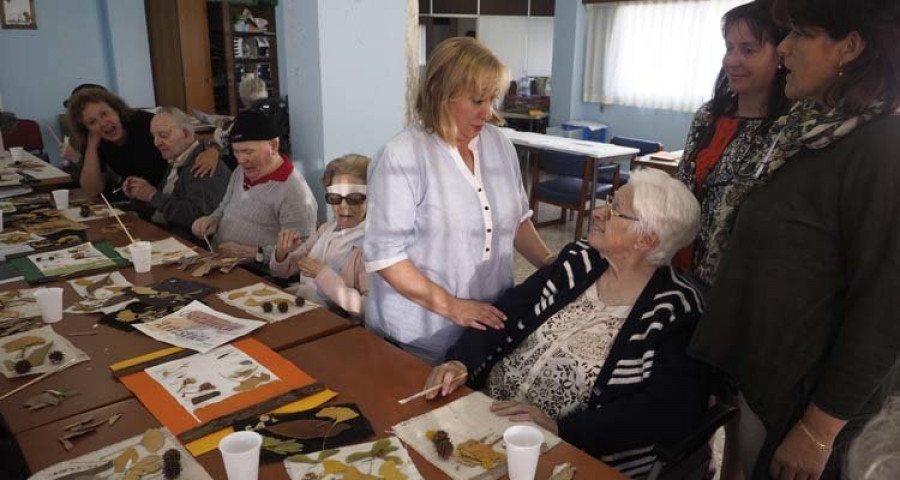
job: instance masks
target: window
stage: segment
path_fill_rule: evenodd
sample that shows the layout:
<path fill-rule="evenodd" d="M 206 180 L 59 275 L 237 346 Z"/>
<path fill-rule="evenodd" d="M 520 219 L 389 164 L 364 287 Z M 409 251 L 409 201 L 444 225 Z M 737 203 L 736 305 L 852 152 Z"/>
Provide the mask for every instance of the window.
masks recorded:
<path fill-rule="evenodd" d="M 721 18 L 724 13 L 748 0 L 652 0 L 630 3 L 588 5 L 583 98 L 585 102 L 687 111 L 694 111 L 711 97 L 715 78 L 720 68 L 724 47 L 721 31 Z"/>

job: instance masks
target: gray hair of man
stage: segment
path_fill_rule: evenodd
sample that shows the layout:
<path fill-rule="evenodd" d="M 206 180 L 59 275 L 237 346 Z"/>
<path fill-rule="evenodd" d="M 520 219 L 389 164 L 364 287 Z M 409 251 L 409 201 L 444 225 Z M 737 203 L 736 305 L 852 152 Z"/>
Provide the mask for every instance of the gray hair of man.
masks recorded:
<path fill-rule="evenodd" d="M 699 229 L 700 207 L 692 192 L 682 183 L 661 170 L 653 169 L 642 169 L 632 172 L 629 182 L 634 192 L 632 207 L 640 221 L 634 223 L 633 229 L 639 233 L 654 233 L 659 241 L 658 246 L 647 255 L 647 262 L 655 266 L 667 265 L 678 251 L 693 241 Z"/>
<path fill-rule="evenodd" d="M 248 74 L 244 76 L 239 85 L 239 95 L 244 106 L 249 108 L 257 100 L 268 98 L 268 92 L 265 82 L 255 74 Z"/>
<path fill-rule="evenodd" d="M 181 110 L 176 107 L 169 106 L 159 107 L 155 115 L 167 115 L 172 121 L 175 127 L 184 131 L 187 132 L 188 136 L 194 137 L 194 126 L 191 117 Z"/>
<path fill-rule="evenodd" d="M 852 480 L 892 480 L 900 478 L 900 397 L 895 396 L 890 399 L 880 413 L 871 419 L 853 442 L 849 451 L 847 463 L 848 478 Z"/>

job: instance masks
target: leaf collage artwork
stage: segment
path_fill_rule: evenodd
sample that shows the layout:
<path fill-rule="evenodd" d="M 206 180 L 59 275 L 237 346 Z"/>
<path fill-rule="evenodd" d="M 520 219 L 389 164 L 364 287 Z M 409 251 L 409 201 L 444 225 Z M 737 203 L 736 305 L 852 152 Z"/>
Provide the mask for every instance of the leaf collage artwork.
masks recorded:
<path fill-rule="evenodd" d="M 266 414 L 244 421 L 236 422 L 233 426 L 235 431 L 252 430 L 263 436 L 262 461 L 271 462 L 298 455 L 304 455 L 295 459 L 316 457 L 313 453 L 356 443 L 372 436 L 373 432 L 370 422 L 362 414 L 358 406 L 354 404 L 338 404 L 302 412 L 278 415 Z"/>
<path fill-rule="evenodd" d="M 233 268 L 242 263 L 246 263 L 248 260 L 243 258 L 226 256 L 220 253 L 208 253 L 206 254 L 183 258 L 178 262 L 178 268 L 183 271 L 190 270 L 193 277 L 202 277 L 217 271 L 224 274 L 229 273 Z"/>
<path fill-rule="evenodd" d="M 31 243 L 46 239 L 44 237 L 21 231 L 11 231 L 0 234 L 0 255 L 7 257 L 19 254 L 33 252 L 34 248 L 29 244 Z"/>
<path fill-rule="evenodd" d="M 206 284 L 174 278 L 170 278 L 148 287 L 140 286 L 127 287 L 123 291 L 125 295 L 138 301 L 126 305 L 123 309 L 105 314 L 99 322 L 125 330 L 132 330 L 134 324 L 148 322 L 162 318 L 177 311 L 194 300 L 199 300 L 218 290 Z"/>
<path fill-rule="evenodd" d="M 65 480 L 86 479 L 127 480 L 156 479 L 213 480 L 209 475 L 170 432 L 164 428 L 147 429 L 141 434 L 80 457 L 62 462 L 35 473 L 30 480 Z"/>
<path fill-rule="evenodd" d="M 40 317 L 40 311 L 35 300 L 34 295 L 35 289 L 13 289 L 0 292 L 0 321 L 34 318 Z"/>
<path fill-rule="evenodd" d="M 191 247 L 184 244 L 172 237 L 169 237 L 164 239 L 151 242 L 151 265 L 156 266 L 160 265 L 178 263 L 183 259 L 199 256 Z M 124 258 L 131 259 L 131 254 L 128 247 L 117 247 L 116 251 L 120 253 Z"/>
<path fill-rule="evenodd" d="M 294 296 L 275 287 L 260 282 L 255 284 L 229 291 L 223 292 L 217 295 L 222 301 L 270 323 L 274 323 L 320 307 L 318 304 L 306 301 L 301 297 Z"/>
<path fill-rule="evenodd" d="M 63 249 L 28 255 L 28 260 L 46 277 L 55 277 L 69 275 L 74 273 L 116 266 L 115 262 L 100 251 L 92 243 L 86 242 L 76 246 Z"/>
<path fill-rule="evenodd" d="M 104 203 L 99 204 L 84 204 L 70 208 L 61 211 L 61 215 L 66 218 L 76 222 L 83 221 L 92 221 L 113 216 L 108 207 Z M 116 215 L 124 215 L 125 212 L 118 209 L 114 209 Z"/>
<path fill-rule="evenodd" d="M 71 313 L 109 313 L 118 311 L 130 303 L 138 300 L 125 294 L 125 288 L 133 286 L 120 272 L 112 272 L 68 281 L 69 284 L 82 299 L 68 307 L 64 312 Z"/>
<path fill-rule="evenodd" d="M 251 390 L 266 383 L 279 380 L 275 374 L 244 352 L 230 345 L 224 345 L 205 354 L 198 354 L 165 363 L 146 369 L 146 373 L 156 382 L 189 413 L 193 414 L 196 410 L 227 399 L 242 392 Z"/>
<path fill-rule="evenodd" d="M 416 468 L 407 451 L 396 437 L 389 437 L 375 442 L 359 444 L 336 449 L 324 450 L 317 455 L 295 455 L 284 460 L 285 467 L 291 480 L 419 480 L 423 478 Z"/>
<path fill-rule="evenodd" d="M 153 321 L 137 324 L 133 327 L 154 339 L 179 347 L 190 349 L 204 353 L 247 334 L 264 325 L 264 322 L 234 317 L 217 311 L 198 301 L 194 301 L 171 314 Z"/>
<path fill-rule="evenodd" d="M 7 378 L 11 378 L 44 373 L 57 369 L 60 365 L 87 360 L 87 355 L 75 347 L 65 338 L 58 334 L 49 325 L 40 328 L 5 337 L 0 342 L 0 370 Z"/>

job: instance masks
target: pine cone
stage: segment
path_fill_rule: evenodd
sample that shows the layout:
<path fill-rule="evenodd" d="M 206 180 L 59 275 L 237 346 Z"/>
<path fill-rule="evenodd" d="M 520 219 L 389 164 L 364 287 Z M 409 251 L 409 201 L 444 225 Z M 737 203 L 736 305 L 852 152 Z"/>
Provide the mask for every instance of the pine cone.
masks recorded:
<path fill-rule="evenodd" d="M 294 301 L 295 305 L 299 307 L 303 307 L 305 304 L 305 299 L 299 296 L 296 296 Z"/>
<path fill-rule="evenodd" d="M 286 302 L 279 302 L 277 307 L 278 311 L 282 313 L 286 313 L 287 312 L 289 308 L 289 304 Z"/>
<path fill-rule="evenodd" d="M 181 463 L 181 453 L 175 449 L 168 449 L 163 455 L 163 473 L 166 479 L 172 480 L 177 478 L 180 476 L 182 468 Z"/>
<path fill-rule="evenodd" d="M 63 352 L 58 350 L 53 350 L 48 356 L 48 358 L 52 364 L 56 365 L 60 363 L 61 363 L 64 358 L 64 354 Z"/>
<path fill-rule="evenodd" d="M 273 310 L 273 305 L 271 302 L 267 301 L 262 304 L 262 308 L 265 313 L 271 313 Z"/>
<path fill-rule="evenodd" d="M 438 430 L 432 437 L 432 442 L 434 443 L 436 451 L 439 457 L 445 460 L 449 458 L 453 453 L 454 447 L 446 431 L 442 430 Z"/>
<path fill-rule="evenodd" d="M 32 368 L 32 364 L 27 360 L 23 359 L 18 361 L 14 365 L 14 371 L 18 374 L 23 375 L 29 372 Z"/>

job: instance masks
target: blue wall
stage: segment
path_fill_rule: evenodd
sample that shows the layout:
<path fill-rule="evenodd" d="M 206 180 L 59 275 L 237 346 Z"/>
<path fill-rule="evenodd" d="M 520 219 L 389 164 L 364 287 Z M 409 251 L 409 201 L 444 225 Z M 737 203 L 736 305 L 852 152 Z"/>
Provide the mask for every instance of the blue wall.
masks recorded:
<path fill-rule="evenodd" d="M 618 135 L 661 141 L 668 150 L 682 150 L 694 113 L 609 105 L 601 106 L 595 103 L 582 102 L 584 57 L 586 37 L 586 10 L 581 0 L 557 0 L 555 6 L 551 111 L 551 125 L 558 125 L 564 121 L 571 119 L 600 121 L 610 127 L 608 138 Z"/>
<path fill-rule="evenodd" d="M 51 124 L 58 133 L 57 115 L 63 112 L 62 102 L 76 85 L 83 83 L 97 83 L 108 87 L 134 106 L 154 105 L 154 98 L 143 0 L 34 0 L 38 30 L 16 30 L 0 29 L 0 91 L 5 109 L 23 118 L 35 119 L 45 125 Z M 45 149 L 57 161 L 58 149 L 49 133 L 44 130 Z"/>

